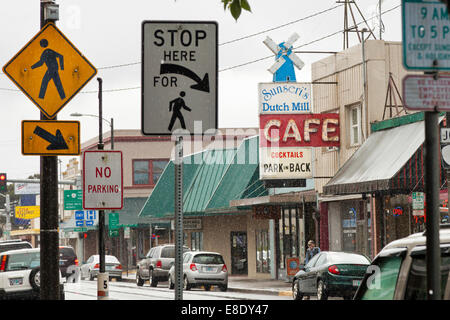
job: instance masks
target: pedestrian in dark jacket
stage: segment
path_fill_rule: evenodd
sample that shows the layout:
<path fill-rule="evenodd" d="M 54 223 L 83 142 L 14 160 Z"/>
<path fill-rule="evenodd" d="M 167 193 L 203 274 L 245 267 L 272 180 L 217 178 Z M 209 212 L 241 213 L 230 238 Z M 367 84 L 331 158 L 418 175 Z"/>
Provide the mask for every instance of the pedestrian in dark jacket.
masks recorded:
<path fill-rule="evenodd" d="M 318 253 L 320 252 L 320 248 L 315 246 L 315 242 L 313 240 L 309 240 L 308 243 L 308 248 L 306 252 L 305 261 L 305 265 Z"/>

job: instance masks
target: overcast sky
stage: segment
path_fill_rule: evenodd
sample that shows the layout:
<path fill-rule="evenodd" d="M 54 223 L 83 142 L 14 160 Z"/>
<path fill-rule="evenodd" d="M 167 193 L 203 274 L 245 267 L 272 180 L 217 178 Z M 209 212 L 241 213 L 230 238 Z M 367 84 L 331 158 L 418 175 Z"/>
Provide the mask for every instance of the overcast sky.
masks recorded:
<path fill-rule="evenodd" d="M 219 128 L 258 126 L 257 95 L 257 85 L 261 82 L 272 82 L 272 75 L 267 70 L 274 62 L 271 51 L 263 44 L 263 40 L 269 35 L 277 44 L 285 40 L 296 31 L 301 37 L 293 44 L 298 50 L 321 51 L 340 51 L 343 47 L 343 33 L 332 34 L 343 30 L 344 7 L 333 0 L 305 1 L 297 0 L 250 0 L 252 14 L 244 10 L 237 23 L 228 11 L 224 11 L 220 0 L 137 0 L 129 1 L 107 0 L 59 0 L 60 16 L 57 26 L 98 70 L 97 77 L 103 78 L 103 117 L 107 119 L 114 118 L 115 129 L 141 129 L 141 23 L 145 20 L 196 20 L 217 21 L 219 30 L 219 105 Z M 0 112 L 1 116 L 0 137 L 0 172 L 7 172 L 10 179 L 23 179 L 39 171 L 39 156 L 22 156 L 21 151 L 21 120 L 40 120 L 40 111 L 4 74 L 0 72 Z M 40 22 L 39 10 L 40 0 L 15 0 L 2 2 L 2 15 L 0 21 L 0 67 L 5 65 L 39 30 Z M 81 124 L 81 142 L 85 141 L 98 135 L 98 119 L 90 117 L 73 118 L 69 115 L 75 112 L 98 115 L 97 81 L 94 77 L 58 114 L 58 120 L 79 120 Z M 384 0 L 382 6 L 382 11 L 392 10 L 383 15 L 384 28 L 383 40 L 401 41 L 401 15 L 400 0 Z M 378 37 L 378 21 L 372 18 L 377 13 L 376 6 L 379 0 L 359 0 L 358 5 Z M 297 54 L 306 64 L 302 70 L 296 70 L 297 81 L 311 81 L 310 65 L 327 54 L 307 54 Z M 63 172 L 67 163 L 74 156 L 61 156 Z M 358 42 L 355 34 L 350 34 L 350 47 Z M 363 21 L 358 13 L 354 10 L 357 22 Z M 104 122 L 104 132 L 109 131 L 108 125 Z"/>

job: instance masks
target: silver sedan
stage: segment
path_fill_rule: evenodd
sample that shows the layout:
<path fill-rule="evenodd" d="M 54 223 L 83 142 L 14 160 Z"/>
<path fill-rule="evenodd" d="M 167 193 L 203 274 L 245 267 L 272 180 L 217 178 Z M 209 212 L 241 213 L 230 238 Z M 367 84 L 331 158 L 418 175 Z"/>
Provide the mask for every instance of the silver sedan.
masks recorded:
<path fill-rule="evenodd" d="M 86 278 L 92 280 L 98 275 L 100 268 L 100 262 L 99 255 L 93 255 L 80 267 L 80 276 L 82 280 Z M 120 261 L 114 256 L 109 255 L 105 255 L 105 272 L 109 273 L 109 278 L 115 278 L 120 281 L 122 278 L 122 267 Z"/>
<path fill-rule="evenodd" d="M 196 252 L 186 252 L 183 256 L 183 282 L 184 290 L 189 290 L 193 287 L 198 287 L 203 286 L 207 292 L 209 291 L 213 285 L 217 285 L 221 291 L 226 291 L 228 287 L 228 271 L 222 255 L 219 253 L 213 252 L 200 251 Z M 173 290 L 175 283 L 175 266 L 172 266 L 169 272 L 169 288 Z"/>

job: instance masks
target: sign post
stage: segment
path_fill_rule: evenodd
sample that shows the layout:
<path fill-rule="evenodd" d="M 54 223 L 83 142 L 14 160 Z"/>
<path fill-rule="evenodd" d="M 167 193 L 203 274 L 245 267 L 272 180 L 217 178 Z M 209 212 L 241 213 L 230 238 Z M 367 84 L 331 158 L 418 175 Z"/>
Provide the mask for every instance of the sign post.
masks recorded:
<path fill-rule="evenodd" d="M 41 111 L 40 119 L 46 121 L 51 119 L 56 120 L 56 115 L 82 88 L 95 75 L 97 71 L 73 45 L 56 26 L 55 21 L 59 20 L 59 6 L 52 0 L 40 0 L 40 31 L 1 69 L 15 84 Z M 40 220 L 41 257 L 41 283 L 40 298 L 44 300 L 60 300 L 59 270 L 58 221 L 57 152 L 40 156 L 40 189 L 42 213 Z M 41 138 L 50 142 L 49 151 L 53 148 L 65 150 L 65 146 L 61 142 L 59 131 L 54 134 L 40 130 L 36 126 L 37 134 Z"/>
<path fill-rule="evenodd" d="M 415 76 L 408 76 L 403 79 L 404 86 L 405 108 L 413 110 L 425 110 L 425 183 L 426 187 L 425 196 L 427 206 L 426 233 L 426 240 L 427 296 L 429 300 L 441 300 L 441 269 L 439 227 L 440 216 L 439 205 L 439 193 L 440 187 L 439 170 L 440 166 L 439 153 L 439 138 L 438 123 L 439 111 L 448 108 L 447 103 L 435 93 L 441 87 L 447 87 L 446 80 L 439 81 L 440 77 L 437 71 L 450 70 L 450 61 L 447 47 L 450 34 L 450 27 L 447 8 L 442 2 L 422 0 L 402 0 L 403 59 L 403 63 L 406 69 L 428 71 L 429 73 L 419 78 Z M 425 89 L 429 90 L 430 95 L 425 94 Z"/>

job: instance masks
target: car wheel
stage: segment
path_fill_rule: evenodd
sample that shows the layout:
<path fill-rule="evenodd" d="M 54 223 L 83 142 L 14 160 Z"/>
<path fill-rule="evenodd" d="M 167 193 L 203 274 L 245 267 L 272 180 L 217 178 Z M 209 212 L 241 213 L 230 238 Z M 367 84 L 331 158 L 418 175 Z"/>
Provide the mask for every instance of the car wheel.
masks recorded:
<path fill-rule="evenodd" d="M 168 283 L 168 288 L 170 289 L 174 289 L 175 285 L 173 282 L 172 278 L 173 277 L 169 276 Z"/>
<path fill-rule="evenodd" d="M 223 292 L 227 291 L 227 284 L 223 285 L 221 285 L 220 284 L 219 289 Z"/>
<path fill-rule="evenodd" d="M 153 275 L 153 270 L 149 270 L 149 282 L 151 287 L 157 287 L 158 282 L 154 276 Z"/>
<path fill-rule="evenodd" d="M 295 278 L 292 284 L 292 295 L 294 300 L 302 300 L 303 298 L 303 294 L 300 292 L 299 287 L 299 280 Z"/>
<path fill-rule="evenodd" d="M 144 282 L 144 280 L 140 277 L 139 270 L 137 270 L 136 273 L 136 282 L 137 286 L 143 286 Z"/>
<path fill-rule="evenodd" d="M 328 295 L 327 295 L 324 283 L 322 280 L 319 280 L 317 288 L 317 299 L 320 300 L 326 300 L 328 299 Z"/>
<path fill-rule="evenodd" d="M 29 276 L 29 282 L 33 289 L 37 291 L 40 290 L 40 267 L 39 267 L 32 269 L 32 270 Z"/>
<path fill-rule="evenodd" d="M 210 291 L 211 289 L 211 285 L 204 285 L 205 292 L 206 291 Z"/>
<path fill-rule="evenodd" d="M 89 273 L 89 280 L 92 281 L 94 280 L 94 276 L 92 274 L 90 270 Z"/>
<path fill-rule="evenodd" d="M 191 288 L 191 283 L 190 285 L 187 277 L 186 275 L 184 278 L 184 288 L 183 288 L 184 290 L 189 291 Z"/>

